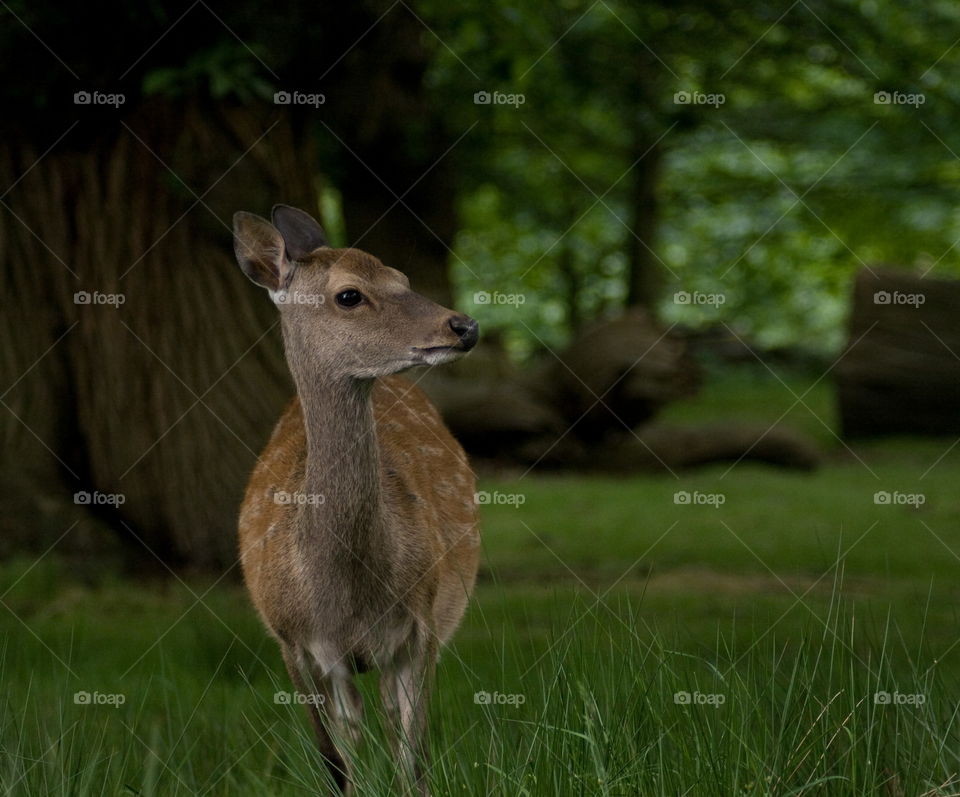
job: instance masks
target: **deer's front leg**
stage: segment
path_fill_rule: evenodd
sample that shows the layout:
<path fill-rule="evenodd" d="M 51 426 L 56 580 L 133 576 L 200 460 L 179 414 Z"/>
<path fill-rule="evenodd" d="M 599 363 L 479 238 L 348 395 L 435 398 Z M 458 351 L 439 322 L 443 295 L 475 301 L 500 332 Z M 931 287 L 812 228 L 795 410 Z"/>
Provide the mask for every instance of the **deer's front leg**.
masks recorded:
<path fill-rule="evenodd" d="M 404 648 L 382 674 L 380 688 L 390 728 L 394 735 L 394 747 L 408 780 L 415 786 L 417 793 L 425 797 L 429 795 L 426 774 L 429 763 L 427 736 L 427 722 L 428 700 L 435 670 L 437 654 L 437 642 L 434 636 L 426 632 L 430 636 L 415 641 Z"/>
<path fill-rule="evenodd" d="M 351 795 L 348 763 L 336 743 L 331 727 L 330 709 L 335 704 L 333 698 L 335 691 L 328 679 L 315 677 L 303 654 L 285 645 L 282 648 L 283 658 L 295 689 L 309 698 L 306 705 L 310 720 L 313 726 L 320 752 L 339 792 L 344 795 Z"/>

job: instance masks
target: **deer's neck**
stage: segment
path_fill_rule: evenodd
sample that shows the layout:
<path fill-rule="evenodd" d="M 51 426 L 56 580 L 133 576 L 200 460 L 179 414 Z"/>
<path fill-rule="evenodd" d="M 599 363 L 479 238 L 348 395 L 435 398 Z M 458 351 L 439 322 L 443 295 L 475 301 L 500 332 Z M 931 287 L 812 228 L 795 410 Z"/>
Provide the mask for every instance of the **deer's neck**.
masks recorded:
<path fill-rule="evenodd" d="M 373 380 L 333 379 L 309 365 L 298 369 L 291 362 L 304 416 L 307 442 L 307 454 L 299 530 L 302 540 L 308 544 L 317 543 L 317 552 L 327 556 L 341 553 L 351 560 L 367 561 L 385 553 L 383 519 L 379 480 L 379 459 L 371 396 Z"/>

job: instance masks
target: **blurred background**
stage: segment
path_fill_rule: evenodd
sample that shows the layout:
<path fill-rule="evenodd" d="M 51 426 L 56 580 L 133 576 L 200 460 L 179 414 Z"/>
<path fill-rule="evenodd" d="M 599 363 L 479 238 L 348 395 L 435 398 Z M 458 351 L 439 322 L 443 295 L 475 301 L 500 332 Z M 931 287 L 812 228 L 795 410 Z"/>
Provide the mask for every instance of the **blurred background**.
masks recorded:
<path fill-rule="evenodd" d="M 408 274 L 415 289 L 480 320 L 481 346 L 457 365 L 409 374 L 431 394 L 477 468 L 485 548 L 477 599 L 445 668 L 436 716 L 447 744 L 463 736 L 466 751 L 438 770 L 439 793 L 618 794 L 832 793 L 947 794 L 955 783 L 960 497 L 960 5 L 892 0 L 459 2 L 367 0 L 356 3 L 251 2 L 39 3 L 0 0 L 0 270 L 4 285 L 0 326 L 0 670 L 16 697 L 0 711 L 6 793 L 93 793 L 101 776 L 134 793 L 305 793 L 316 774 L 298 706 L 264 705 L 283 669 L 238 586 L 235 522 L 246 479 L 292 391 L 274 305 L 240 273 L 232 253 L 231 214 L 291 203 L 317 216 L 334 245 L 360 247 Z M 76 712 L 70 693 L 109 687 L 129 699 L 120 723 Z M 525 694 L 512 726 L 476 709 L 471 692 Z M 672 695 L 709 687 L 727 706 L 696 725 Z M 927 701 L 922 712 L 880 715 L 872 693 L 898 687 Z M 219 743 L 266 765 L 227 773 Z M 103 741 L 67 746 L 72 718 Z M 34 679 L 70 709 L 35 698 Z"/>
<path fill-rule="evenodd" d="M 1 54 L 6 81 L 0 152 L 0 257 L 4 278 L 2 537 L 0 551 L 46 547 L 75 519 L 67 547 L 109 549 L 118 540 L 143 559 L 143 542 L 168 565 L 222 569 L 234 561 L 234 519 L 243 484 L 291 388 L 274 311 L 231 263 L 230 217 L 237 208 L 265 214 L 279 200 L 320 216 L 334 244 L 362 247 L 408 273 L 416 289 L 480 319 L 485 345 L 459 369 L 420 377 L 471 454 L 521 468 L 662 469 L 747 456 L 805 468 L 817 464 L 817 446 L 778 423 L 669 428 L 655 424 L 659 410 L 708 389 L 714 376 L 770 376 L 771 363 L 805 371 L 839 393 L 841 414 L 821 419 L 831 448 L 846 434 L 960 431 L 955 285 L 959 261 L 956 53 L 960 16 L 951 4 L 853 3 L 593 3 L 527 4 L 362 3 L 334 10 L 301 3 L 210 5 L 200 2 L 138 7 L 4 5 Z"/>

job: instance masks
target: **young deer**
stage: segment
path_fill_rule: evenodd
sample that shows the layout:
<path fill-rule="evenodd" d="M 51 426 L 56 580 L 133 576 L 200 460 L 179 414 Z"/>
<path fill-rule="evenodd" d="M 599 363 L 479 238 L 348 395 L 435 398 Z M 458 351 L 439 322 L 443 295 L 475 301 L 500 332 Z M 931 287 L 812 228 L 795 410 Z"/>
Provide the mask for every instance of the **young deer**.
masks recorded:
<path fill-rule="evenodd" d="M 283 205 L 273 208 L 272 222 L 242 211 L 234 215 L 235 252 L 241 269 L 252 281 L 266 288 L 279 309 L 286 355 L 298 393 L 279 421 L 249 481 L 239 519 L 240 558 L 248 591 L 266 626 L 278 642 L 295 689 L 314 697 L 306 702 L 322 755 L 340 791 L 352 793 L 344 740 L 357 741 L 363 703 L 352 676 L 372 668 L 380 672 L 380 690 L 404 773 L 425 796 L 427 697 L 438 654 L 460 622 L 475 580 L 479 549 L 473 475 L 464 454 L 425 395 L 397 373 L 414 366 L 443 364 L 461 356 L 478 342 L 478 324 L 411 291 L 406 276 L 360 250 L 329 248 L 320 225 L 305 212 Z"/>

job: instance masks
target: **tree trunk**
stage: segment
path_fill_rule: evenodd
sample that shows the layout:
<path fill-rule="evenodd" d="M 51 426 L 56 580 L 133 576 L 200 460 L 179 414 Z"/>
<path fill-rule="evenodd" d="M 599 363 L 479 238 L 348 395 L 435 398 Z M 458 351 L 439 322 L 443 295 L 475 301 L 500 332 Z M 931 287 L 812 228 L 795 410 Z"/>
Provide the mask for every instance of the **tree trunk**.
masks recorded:
<path fill-rule="evenodd" d="M 40 153 L 29 142 L 5 142 L 0 169 L 5 186 L 24 175 L 4 201 L 9 207 L 0 224 L 0 252 L 7 289 L 17 300 L 3 315 L 3 385 L 15 385 L 3 399 L 19 418 L 3 413 L 2 432 L 9 462 L 37 466 L 37 488 L 52 500 L 70 502 L 78 491 L 122 497 L 89 503 L 118 529 L 163 561 L 221 568 L 235 561 L 235 517 L 246 479 L 292 388 L 284 365 L 274 307 L 239 271 L 232 255 L 231 214 L 239 207 L 266 214 L 274 197 L 316 208 L 308 148 L 286 119 L 276 123 L 239 109 L 223 111 L 155 102 L 128 116 L 126 125 L 74 131 L 30 170 Z M 176 165 L 176 176 L 159 161 Z"/>
<path fill-rule="evenodd" d="M 402 271 L 410 278 L 413 289 L 448 307 L 453 304 L 448 263 L 457 227 L 453 183 L 442 167 L 428 175 L 398 204 L 393 194 L 402 195 L 419 176 L 412 164 L 383 163 L 385 151 L 369 152 L 364 159 L 376 171 L 378 179 L 359 163 L 349 166 L 343 189 L 344 200 L 343 204 L 349 244 L 374 254 L 386 264 Z M 415 164 L 425 170 L 430 164 Z M 379 180 L 384 180 L 390 188 L 386 188 Z"/>
<path fill-rule="evenodd" d="M 580 329 L 582 325 L 582 319 L 580 308 L 581 279 L 576 267 L 574 250 L 567 237 L 559 244 L 558 261 L 558 270 L 562 284 L 562 295 L 566 311 L 567 326 L 570 333 L 575 335 Z"/>
<path fill-rule="evenodd" d="M 659 298 L 662 285 L 662 267 L 655 252 L 658 217 L 657 189 L 662 158 L 661 150 L 638 129 L 630 163 L 640 159 L 633 171 L 631 233 L 628 240 L 628 281 L 627 306 L 638 305 L 651 310 Z"/>
<path fill-rule="evenodd" d="M 408 5 L 380 1 L 344 7 L 344 13 L 333 14 L 323 34 L 330 43 L 352 42 L 362 37 L 362 46 L 351 48 L 329 68 L 320 84 L 327 97 L 318 131 L 328 147 L 329 160 L 323 164 L 342 192 L 348 243 L 368 251 L 407 274 L 414 289 L 447 306 L 452 302 L 448 267 L 457 226 L 455 157 L 458 138 L 448 130 L 442 108 L 436 108 L 425 81 L 432 54 L 423 24 Z"/>
<path fill-rule="evenodd" d="M 636 48 L 634 66 L 634 86 L 631 95 L 635 102 L 625 105 L 631 115 L 632 140 L 629 161 L 633 165 L 631 175 L 631 213 L 628 257 L 627 307 L 638 305 L 653 312 L 659 298 L 663 275 L 656 252 L 656 233 L 659 220 L 658 187 L 663 155 L 659 142 L 663 131 L 650 121 L 647 109 L 655 107 L 660 100 L 658 84 L 662 68 L 648 48 Z"/>
<path fill-rule="evenodd" d="M 55 15 L 23 12 L 30 26 L 10 23 L 2 61 L 12 68 L 33 61 L 39 38 L 63 58 L 64 71 L 44 63 L 17 85 L 0 127 L 0 259 L 8 302 L 1 320 L 0 396 L 7 407 L 0 428 L 7 453 L 0 477 L 0 510 L 17 507 L 13 522 L 0 520 L 0 534 L 29 538 L 39 522 L 16 501 L 27 477 L 39 503 L 59 502 L 72 512 L 77 491 L 115 497 L 88 504 L 102 522 L 126 535 L 143 559 L 152 560 L 139 541 L 163 562 L 222 568 L 234 562 L 237 507 L 253 464 L 293 389 L 284 360 L 275 310 L 267 297 L 244 278 L 233 259 L 230 216 L 239 208 L 267 215 L 272 204 L 283 201 L 316 212 L 318 167 L 342 192 L 351 241 L 407 272 L 417 289 L 449 303 L 448 254 L 456 230 L 449 134 L 423 80 L 436 44 L 409 5 L 370 0 L 327 14 L 308 4 L 289 4 L 265 14 L 243 1 L 219 15 L 197 12 L 122 73 L 125 103 L 117 108 L 64 105 L 80 74 L 85 80 L 117 73 L 115 39 L 152 41 L 180 18 L 176 10 L 131 8 L 126 16 L 98 6 Z M 265 89 L 324 93 L 322 105 L 279 107 L 257 99 Z M 143 95 L 144 83 L 159 76 L 169 83 L 162 98 Z M 47 530 L 52 543 L 70 525 L 52 522 Z M 247 97 L 243 108 L 209 95 Z M 77 116 L 81 121 L 56 140 Z"/>

